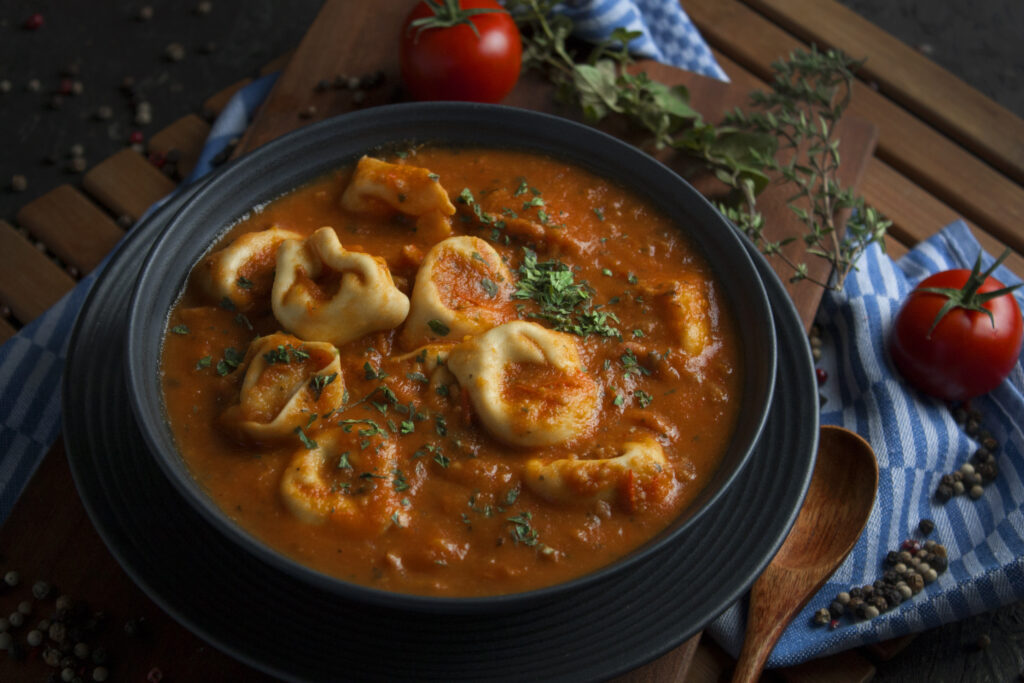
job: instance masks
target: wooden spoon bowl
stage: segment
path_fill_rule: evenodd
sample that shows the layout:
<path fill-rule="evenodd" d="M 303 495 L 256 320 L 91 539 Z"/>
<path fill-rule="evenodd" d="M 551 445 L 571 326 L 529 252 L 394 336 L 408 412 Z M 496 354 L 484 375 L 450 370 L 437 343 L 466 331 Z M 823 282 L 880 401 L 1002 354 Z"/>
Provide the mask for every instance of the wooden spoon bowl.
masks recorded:
<path fill-rule="evenodd" d="M 779 551 L 752 588 L 748 612 L 747 633 L 733 677 L 734 681 L 756 681 L 770 653 L 793 617 L 820 588 L 854 547 L 872 510 L 878 484 L 878 466 L 872 447 L 860 436 L 841 427 L 822 426 L 816 464 L 805 500 L 796 521 Z"/>

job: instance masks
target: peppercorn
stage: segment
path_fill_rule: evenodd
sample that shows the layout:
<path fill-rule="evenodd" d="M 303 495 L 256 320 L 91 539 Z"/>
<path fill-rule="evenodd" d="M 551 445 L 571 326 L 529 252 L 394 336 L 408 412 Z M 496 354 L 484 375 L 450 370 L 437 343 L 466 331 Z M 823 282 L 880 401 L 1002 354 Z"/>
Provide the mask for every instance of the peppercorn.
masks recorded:
<path fill-rule="evenodd" d="M 975 646 L 978 650 L 984 650 L 988 648 L 991 644 L 991 638 L 986 634 L 981 634 L 976 641 Z"/>
<path fill-rule="evenodd" d="M 67 683 L 71 683 L 75 676 L 75 671 L 69 667 L 64 667 L 61 672 L 61 680 Z"/>
<path fill-rule="evenodd" d="M 971 416 L 966 423 L 965 428 L 966 433 L 970 436 L 976 436 L 980 430 L 980 426 L 979 419 Z"/>
<path fill-rule="evenodd" d="M 890 607 L 895 607 L 901 604 L 904 599 L 902 591 L 894 586 L 885 592 L 885 598 Z"/>
<path fill-rule="evenodd" d="M 855 614 L 860 607 L 865 603 L 864 599 L 860 597 L 852 597 L 846 607 L 847 612 Z"/>
<path fill-rule="evenodd" d="M 8 622 L 12 628 L 18 628 L 23 625 L 25 620 L 25 616 L 20 612 L 14 611 L 8 618 Z"/>
<path fill-rule="evenodd" d="M 833 600 L 828 609 L 829 614 L 833 618 L 837 618 L 843 615 L 845 609 L 844 605 L 836 600 Z"/>
<path fill-rule="evenodd" d="M 934 569 L 929 567 L 927 570 L 923 571 L 921 575 L 925 583 L 929 584 L 933 582 L 937 579 L 938 575 L 937 571 Z"/>
<path fill-rule="evenodd" d="M 59 666 L 61 658 L 61 653 L 55 648 L 51 647 L 47 647 L 43 652 L 42 656 L 44 663 L 53 668 L 57 668 Z"/>
<path fill-rule="evenodd" d="M 0 79 L 0 93 L 9 93 L 12 89 L 12 85 L 10 81 L 6 79 Z"/>
<path fill-rule="evenodd" d="M 935 525 L 933 521 L 929 519 L 925 518 L 919 521 L 918 528 L 919 531 L 922 535 L 927 536 L 929 535 L 934 531 Z M 926 546 L 927 548 L 927 541 Z"/>
<path fill-rule="evenodd" d="M 981 443 L 984 448 L 993 453 L 997 451 L 999 446 L 998 442 L 993 436 L 989 435 L 981 440 Z"/>
<path fill-rule="evenodd" d="M 971 487 L 969 493 L 970 497 L 975 500 L 979 499 L 984 493 L 984 489 L 980 484 L 976 484 Z"/>
<path fill-rule="evenodd" d="M 44 25 L 44 16 L 40 13 L 33 13 L 24 21 L 23 26 L 26 30 L 34 31 L 40 28 Z"/>
<path fill-rule="evenodd" d="M 893 570 L 889 570 L 883 573 L 883 583 L 889 585 L 894 585 L 899 579 L 899 572 L 894 569 Z"/>
<path fill-rule="evenodd" d="M 37 79 L 34 78 L 27 81 L 26 86 L 25 85 L 27 91 L 32 92 L 39 92 L 41 88 L 41 82 Z"/>
<path fill-rule="evenodd" d="M 58 621 L 51 624 L 48 630 L 48 636 L 53 641 L 59 643 L 65 639 L 67 628 L 63 623 Z"/>
<path fill-rule="evenodd" d="M 42 644 L 43 640 L 43 635 L 41 631 L 36 629 L 32 629 L 34 630 L 29 631 L 26 637 L 26 641 L 30 647 L 37 647 Z"/>
<path fill-rule="evenodd" d="M 100 682 L 107 681 L 109 674 L 108 668 L 101 666 L 99 666 L 93 669 L 92 676 L 93 681 Z"/>
<path fill-rule="evenodd" d="M 148 21 L 152 19 L 154 14 L 154 11 L 152 7 L 148 5 L 140 7 L 136 15 L 136 19 L 141 22 Z"/>
<path fill-rule="evenodd" d="M 896 587 L 899 592 L 904 600 L 908 599 L 912 597 L 913 593 L 909 585 L 904 581 L 897 584 Z"/>
<path fill-rule="evenodd" d="M 883 612 L 887 611 L 889 607 L 888 603 L 884 597 L 880 594 L 872 597 L 868 602 L 869 605 L 875 607 L 879 612 Z"/>
<path fill-rule="evenodd" d="M 165 47 L 164 56 L 168 61 L 175 62 L 180 62 L 185 58 L 186 54 L 184 46 L 180 43 L 172 42 Z"/>
<path fill-rule="evenodd" d="M 194 9 L 194 13 L 198 15 L 206 15 L 211 12 L 213 7 L 212 3 L 208 0 L 203 0 L 196 5 Z"/>
<path fill-rule="evenodd" d="M 75 173 L 80 173 L 85 171 L 87 167 L 87 162 L 85 158 L 78 156 L 80 157 L 74 157 L 68 161 L 67 168 L 68 172 Z"/>
<path fill-rule="evenodd" d="M 945 571 L 948 567 L 948 559 L 944 556 L 935 555 L 930 562 L 932 568 L 937 572 L 941 573 Z"/>
<path fill-rule="evenodd" d="M 15 192 L 22 192 L 26 190 L 28 185 L 27 178 L 21 174 L 16 174 L 11 177 L 10 186 L 11 190 Z"/>
<path fill-rule="evenodd" d="M 824 625 L 830 622 L 831 617 L 828 609 L 824 608 L 819 608 L 815 613 L 813 618 L 813 622 L 817 625 Z"/>
<path fill-rule="evenodd" d="M 836 597 L 836 601 L 843 605 L 848 605 L 851 599 L 851 594 L 845 591 L 839 592 Z"/>
<path fill-rule="evenodd" d="M 953 491 L 955 495 L 962 495 L 965 491 L 965 487 L 962 481 L 956 481 L 953 486 Z"/>
<path fill-rule="evenodd" d="M 899 561 L 899 553 L 893 550 L 889 550 L 886 556 L 885 562 L 890 565 L 896 565 Z"/>
<path fill-rule="evenodd" d="M 911 589 L 911 592 L 916 595 L 918 593 L 924 588 L 925 581 L 921 574 L 915 573 L 908 577 L 907 582 Z"/>

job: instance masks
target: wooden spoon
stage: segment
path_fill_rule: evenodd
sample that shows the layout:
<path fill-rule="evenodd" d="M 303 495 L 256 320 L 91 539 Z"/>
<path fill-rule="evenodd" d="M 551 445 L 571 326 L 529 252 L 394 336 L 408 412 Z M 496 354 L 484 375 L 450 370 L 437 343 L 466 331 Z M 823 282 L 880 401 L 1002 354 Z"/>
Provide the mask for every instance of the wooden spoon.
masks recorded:
<path fill-rule="evenodd" d="M 749 682 L 757 680 L 770 653 L 793 617 L 814 595 L 850 552 L 860 535 L 872 509 L 878 482 L 877 462 L 871 446 L 860 436 L 841 427 L 822 426 L 816 464 L 805 500 L 797 519 L 778 553 L 753 585 L 749 604 L 746 636 L 733 676 L 733 682 Z"/>

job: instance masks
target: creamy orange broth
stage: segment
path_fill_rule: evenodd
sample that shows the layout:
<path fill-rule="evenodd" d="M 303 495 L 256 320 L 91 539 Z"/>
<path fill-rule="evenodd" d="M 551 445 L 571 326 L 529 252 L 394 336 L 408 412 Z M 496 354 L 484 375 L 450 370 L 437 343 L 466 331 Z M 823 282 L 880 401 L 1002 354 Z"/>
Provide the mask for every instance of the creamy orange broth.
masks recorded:
<path fill-rule="evenodd" d="M 579 576 L 611 562 L 653 537 L 686 507 L 713 474 L 736 421 L 741 371 L 733 324 L 706 265 L 671 221 L 631 192 L 565 162 L 517 151 L 423 148 L 389 161 L 427 168 L 436 175 L 459 211 L 452 219 L 454 233 L 481 237 L 493 245 L 516 277 L 528 245 L 542 263 L 554 258 L 571 266 L 575 281 L 589 283 L 597 310 L 614 313 L 621 338 L 571 335 L 597 391 L 599 411 L 583 433 L 566 442 L 533 449 L 502 444 L 483 427 L 464 389 L 450 379 L 442 396 L 430 378 L 427 354 L 399 345 L 400 328 L 375 332 L 339 347 L 347 403 L 327 418 L 312 415 L 307 429 L 279 442 L 255 443 L 224 427 L 222 415 L 237 400 L 246 362 L 238 362 L 254 338 L 281 330 L 265 301 L 243 314 L 212 300 L 192 281 L 170 315 L 163 356 L 163 383 L 167 413 L 180 450 L 200 485 L 227 514 L 268 545 L 306 565 L 339 578 L 391 591 L 450 596 L 501 594 L 541 587 Z M 232 229 L 221 246 L 243 233 L 278 226 L 306 236 L 325 225 L 333 227 L 345 249 L 383 256 L 398 288 L 409 296 L 420 261 L 439 237 L 433 230 L 415 230 L 415 221 L 401 215 L 361 216 L 341 209 L 340 198 L 353 172 L 349 168 L 336 171 L 258 209 Z M 648 481 L 630 470 L 615 479 L 613 497 L 603 502 L 584 501 L 594 481 L 577 482 L 567 500 L 546 501 L 525 482 L 525 462 L 615 457 L 625 442 L 653 436 L 670 463 L 665 476 Z M 323 468 L 340 494 L 358 498 L 365 507 L 353 518 L 313 523 L 301 520 L 282 502 L 282 473 L 302 450 L 311 442 L 333 440 L 332 461 Z M 558 399 L 561 379 L 547 366 L 518 362 L 506 374 L 501 396 L 541 412 Z M 672 282 L 704 291 L 710 333 L 699 359 L 685 349 L 686 329 L 670 305 Z M 471 267 L 444 271 L 445 303 L 453 306 L 466 296 L 479 296 Z M 539 310 L 535 301 L 502 298 L 503 314 L 551 326 L 551 322 L 529 316 Z M 384 444 L 397 450 L 393 471 L 373 471 Z M 470 205 L 456 200 L 466 187 L 493 223 L 483 225 Z M 252 266 L 250 279 L 255 290 L 269 291 L 269 279 Z M 328 278 L 317 285 L 328 299 L 339 285 Z M 385 433 L 367 436 L 371 421 Z"/>

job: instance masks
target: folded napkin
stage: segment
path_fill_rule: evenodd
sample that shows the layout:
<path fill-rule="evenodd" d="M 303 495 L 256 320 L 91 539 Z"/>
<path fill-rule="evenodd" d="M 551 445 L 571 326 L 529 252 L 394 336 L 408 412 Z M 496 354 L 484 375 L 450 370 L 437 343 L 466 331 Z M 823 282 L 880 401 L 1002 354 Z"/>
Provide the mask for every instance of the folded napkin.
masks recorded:
<path fill-rule="evenodd" d="M 972 268 L 980 248 L 964 221 L 956 221 L 894 263 L 874 244 L 846 280 L 842 293 L 826 293 L 816 319 L 823 336 L 823 354 L 818 366 L 829 375 L 820 390 L 826 400 L 820 416 L 823 423 L 845 426 L 869 440 L 877 455 L 880 475 L 876 502 L 867 526 L 850 556 L 790 625 L 769 659 L 768 666 L 785 666 L 857 646 L 935 627 L 1024 598 L 1024 435 L 1021 424 L 1024 414 L 1024 373 L 1020 359 L 1008 380 L 988 394 L 969 403 L 983 415 L 981 425 L 997 439 L 998 478 L 986 486 L 980 500 L 962 494 L 943 504 L 933 497 L 941 477 L 968 461 L 978 446 L 953 419 L 950 407 L 905 385 L 889 359 L 886 344 L 888 331 L 907 293 L 929 274 L 952 268 Z M 907 539 L 927 539 L 943 544 L 948 551 L 949 569 L 919 594 L 873 620 L 859 622 L 844 616 L 836 629 L 812 624 L 815 610 L 828 607 L 838 593 L 881 579 L 887 553 Z M 746 619 L 744 599 L 721 616 L 708 631 L 734 656 L 740 650 Z M 1008 285 L 1022 281 L 1003 266 L 993 276 Z M 916 529 L 921 519 L 933 519 L 936 529 L 926 538 Z M 1024 293 L 1017 289 L 1015 296 L 1024 310 Z M 984 253 L 983 268 L 990 266 L 994 258 Z"/>
<path fill-rule="evenodd" d="M 6 519 L 18 497 L 60 432 L 60 385 L 67 344 L 76 316 L 92 284 L 103 270 L 104 263 L 99 266 L 49 310 L 21 330 L 0 348 L 0 522 Z M 675 0 L 577 0 L 560 8 L 581 24 L 580 38 L 596 41 L 608 37 L 615 28 L 628 24 L 628 29 L 641 31 L 644 35 L 631 44 L 632 51 L 710 76 L 725 79 L 725 75 L 715 61 L 707 45 Z M 181 186 L 197 180 L 215 168 L 214 160 L 232 141 L 243 133 L 253 113 L 270 91 L 276 76 L 272 74 L 256 81 L 236 93 L 215 122 L 194 170 Z"/>

